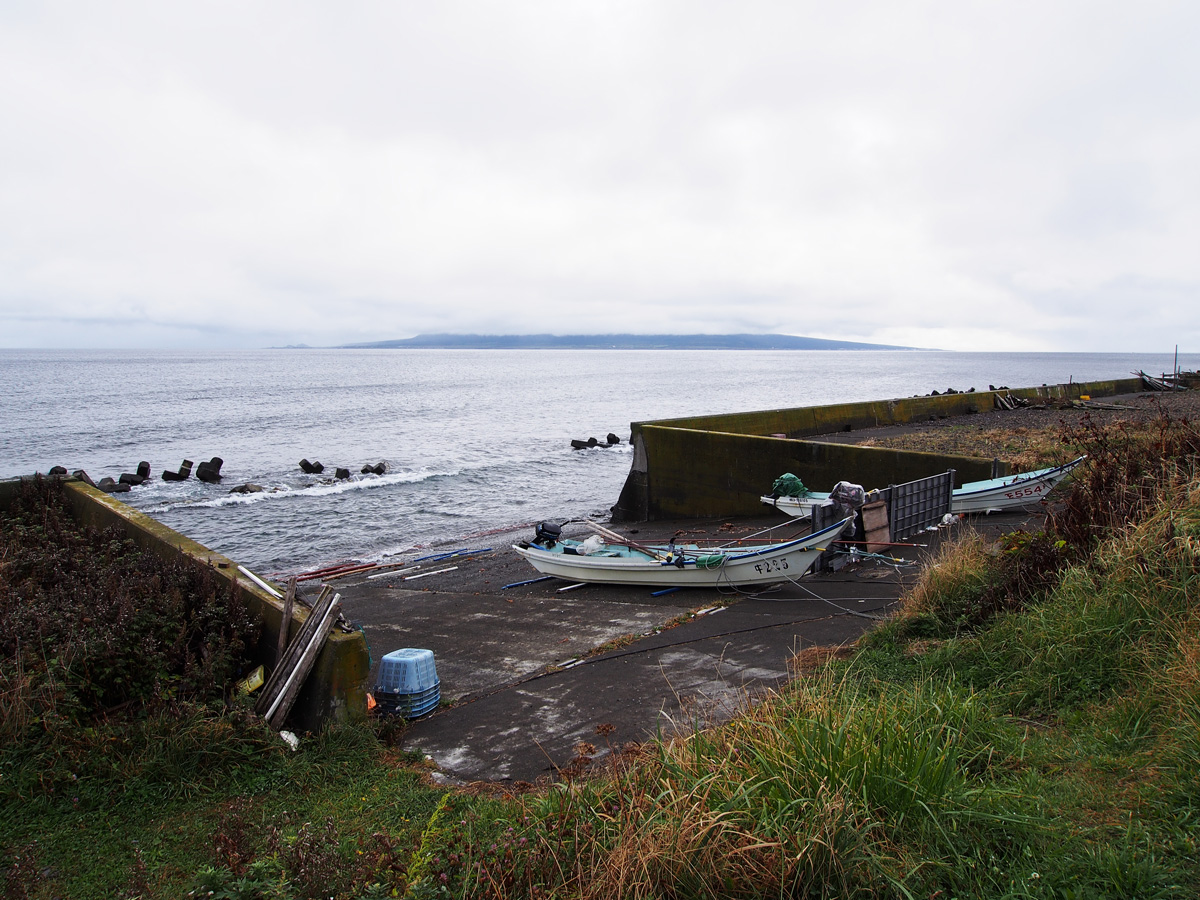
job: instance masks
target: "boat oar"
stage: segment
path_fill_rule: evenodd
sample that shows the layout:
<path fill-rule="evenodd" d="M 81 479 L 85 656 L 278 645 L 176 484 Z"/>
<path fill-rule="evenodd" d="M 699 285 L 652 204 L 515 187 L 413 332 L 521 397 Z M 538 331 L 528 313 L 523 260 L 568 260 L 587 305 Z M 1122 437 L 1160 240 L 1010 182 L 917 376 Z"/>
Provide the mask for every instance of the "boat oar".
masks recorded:
<path fill-rule="evenodd" d="M 668 557 L 659 551 L 631 540 L 589 519 L 582 519 L 582 523 L 598 534 L 609 539 L 610 541 L 628 546 L 662 561 L 666 561 Z"/>

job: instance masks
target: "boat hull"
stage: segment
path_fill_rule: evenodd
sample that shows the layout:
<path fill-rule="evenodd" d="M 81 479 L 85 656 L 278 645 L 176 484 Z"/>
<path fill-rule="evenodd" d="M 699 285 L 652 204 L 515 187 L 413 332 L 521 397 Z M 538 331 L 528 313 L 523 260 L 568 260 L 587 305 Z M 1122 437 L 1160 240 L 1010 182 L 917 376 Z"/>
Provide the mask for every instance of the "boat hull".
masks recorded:
<path fill-rule="evenodd" d="M 849 518 L 821 531 L 797 540 L 750 549 L 699 548 L 682 552 L 664 547 L 648 548 L 658 554 L 624 550 L 620 556 L 578 555 L 566 551 L 578 546 L 578 542 L 564 541 L 549 549 L 538 544 L 514 545 L 513 549 L 541 573 L 574 582 L 672 587 L 737 587 L 773 583 L 796 579 L 805 574 L 820 554 L 841 534 Z"/>
<path fill-rule="evenodd" d="M 955 514 L 965 514 L 1015 509 L 1040 502 L 1087 457 L 1081 457 L 1063 465 L 988 481 L 968 483 L 952 492 L 951 512 Z"/>
<path fill-rule="evenodd" d="M 801 497 L 775 497 L 767 495 L 760 497 L 761 503 L 776 508 L 790 516 L 797 517 L 804 517 L 810 515 L 814 507 L 822 505 L 829 499 L 829 494 L 821 492 L 813 492 Z"/>

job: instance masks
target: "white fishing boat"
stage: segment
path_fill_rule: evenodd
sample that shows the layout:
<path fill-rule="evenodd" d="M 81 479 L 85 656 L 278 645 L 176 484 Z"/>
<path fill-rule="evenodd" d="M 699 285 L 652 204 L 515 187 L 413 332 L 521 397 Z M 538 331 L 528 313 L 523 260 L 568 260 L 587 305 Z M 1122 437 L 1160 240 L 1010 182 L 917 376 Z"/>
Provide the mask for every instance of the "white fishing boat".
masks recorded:
<path fill-rule="evenodd" d="M 761 502 L 768 506 L 772 506 L 794 517 L 803 517 L 811 514 L 813 507 L 822 505 L 828 501 L 830 496 L 828 492 L 820 492 L 810 491 L 802 496 L 784 496 L 778 497 L 767 495 L 760 497 Z"/>
<path fill-rule="evenodd" d="M 1081 456 L 1073 461 L 1057 466 L 995 479 L 966 483 L 952 492 L 951 512 L 955 514 L 986 512 L 994 510 L 1001 511 L 1022 507 L 1042 500 L 1087 457 Z"/>
<path fill-rule="evenodd" d="M 707 546 L 687 545 L 643 545 L 602 529 L 603 541 L 595 537 L 582 541 L 544 534 L 539 527 L 537 540 L 513 545 L 513 549 L 542 573 L 574 582 L 672 587 L 737 587 L 775 583 L 799 578 L 842 532 L 849 522 L 847 518 L 817 533 L 783 542 L 743 546 L 731 544 Z"/>
<path fill-rule="evenodd" d="M 1065 464 L 990 480 L 967 483 L 951 492 L 951 513 L 962 514 L 1015 509 L 1042 500 L 1087 457 L 1082 456 Z M 793 517 L 810 516 L 813 507 L 828 502 L 830 495 L 826 492 L 810 491 L 797 497 L 786 496 L 778 497 L 767 495 L 760 497 L 762 503 L 776 508 Z"/>

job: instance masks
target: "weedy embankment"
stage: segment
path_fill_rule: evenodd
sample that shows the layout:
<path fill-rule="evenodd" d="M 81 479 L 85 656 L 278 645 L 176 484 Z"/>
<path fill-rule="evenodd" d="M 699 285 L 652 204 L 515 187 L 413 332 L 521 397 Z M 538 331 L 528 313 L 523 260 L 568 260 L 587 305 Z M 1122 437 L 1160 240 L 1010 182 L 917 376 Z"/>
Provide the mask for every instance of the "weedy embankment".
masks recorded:
<path fill-rule="evenodd" d="M 418 775 L 392 758 L 369 729 L 341 729 L 318 736 L 293 754 L 233 690 L 260 629 L 220 579 L 144 552 L 117 534 L 78 527 L 69 514 L 57 481 L 30 481 L 12 508 L 0 515 L 0 894 L 7 898 L 178 898 L 191 887 L 215 897 L 347 897 L 400 883 L 420 830 L 442 793 L 422 786 Z"/>

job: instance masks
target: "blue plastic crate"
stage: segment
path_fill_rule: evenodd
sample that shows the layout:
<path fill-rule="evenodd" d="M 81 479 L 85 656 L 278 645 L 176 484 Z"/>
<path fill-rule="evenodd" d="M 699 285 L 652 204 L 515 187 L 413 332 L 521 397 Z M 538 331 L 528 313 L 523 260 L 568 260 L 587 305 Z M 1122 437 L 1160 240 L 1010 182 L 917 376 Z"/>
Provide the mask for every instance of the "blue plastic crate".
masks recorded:
<path fill-rule="evenodd" d="M 408 693 L 376 692 L 375 697 L 377 702 L 381 704 L 389 704 L 395 706 L 402 705 L 408 707 L 412 707 L 424 704 L 431 701 L 436 704 L 440 699 L 440 689 L 436 687 L 429 690 L 415 693 Z"/>
<path fill-rule="evenodd" d="M 397 694 L 416 694 L 436 688 L 439 684 L 433 652 L 427 649 L 403 648 L 387 654 L 380 660 L 376 689 L 376 693 Z"/>
<path fill-rule="evenodd" d="M 415 694 L 398 694 L 382 692 L 376 694 L 375 698 L 379 709 L 383 714 L 398 715 L 408 718 L 416 718 L 426 714 L 436 709 L 440 702 L 440 688 L 435 688 Z"/>
<path fill-rule="evenodd" d="M 400 703 L 423 703 L 442 694 L 437 684 L 428 690 L 411 692 L 403 691 L 376 691 L 376 698 L 385 697 L 391 702 Z"/>

